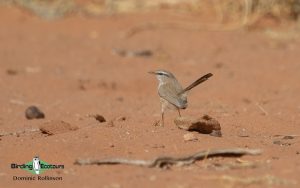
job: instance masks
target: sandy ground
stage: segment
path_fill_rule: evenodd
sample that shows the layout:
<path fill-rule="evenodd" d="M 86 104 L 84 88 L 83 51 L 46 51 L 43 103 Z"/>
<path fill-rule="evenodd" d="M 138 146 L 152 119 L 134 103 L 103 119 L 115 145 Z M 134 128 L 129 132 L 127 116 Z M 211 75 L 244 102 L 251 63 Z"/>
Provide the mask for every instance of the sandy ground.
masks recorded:
<path fill-rule="evenodd" d="M 277 135 L 300 135 L 300 86 L 299 39 L 290 37 L 279 39 L 270 38 L 264 31 L 221 31 L 195 30 L 180 28 L 157 28 L 147 29 L 127 38 L 123 35 L 132 27 L 158 20 L 164 21 L 181 20 L 197 24 L 197 18 L 192 16 L 179 16 L 157 12 L 96 18 L 86 18 L 75 16 L 54 21 L 46 21 L 18 9 L 0 7 L 0 134 L 19 132 L 17 134 L 0 136 L 0 187 L 105 187 L 109 188 L 128 187 L 212 187 L 298 187 L 300 182 L 300 137 L 294 136 L 287 139 Z M 165 127 L 154 126 L 155 121 L 160 120 L 160 105 L 157 93 L 157 79 L 146 72 L 162 68 L 172 71 L 184 86 L 206 73 L 211 72 L 215 75 L 208 81 L 194 89 L 189 95 L 189 107 L 181 113 L 185 116 L 200 117 L 207 114 L 217 119 L 221 123 L 223 138 L 195 133 L 197 141 L 184 141 L 183 136 L 187 132 L 176 127 L 173 122 L 177 112 L 167 112 Z M 208 159 L 186 167 L 172 167 L 166 170 L 123 165 L 105 166 L 82 166 L 74 165 L 74 161 L 79 158 L 99 159 L 113 157 L 123 157 L 135 159 L 150 159 L 163 155 L 181 156 L 203 150 L 220 148 L 242 148 L 263 149 L 263 154 L 259 156 L 247 156 L 239 158 L 225 158 L 221 157 Z M 31 176 L 29 172 L 10 168 L 11 163 L 22 164 L 31 160 L 36 155 L 48 163 L 65 164 L 64 170 L 49 170 L 42 175 L 63 177 L 63 181 L 13 181 L 13 176 Z M 75 131 L 63 132 L 49 136 L 33 130 L 46 123 L 62 121 L 80 128 Z M 26 120 L 24 112 L 29 105 L 37 105 L 45 114 L 45 119 Z M 114 53 L 114 48 L 131 51 L 148 49 L 154 53 L 149 57 L 121 56 Z M 108 122 L 122 116 L 127 120 L 101 123 L 89 116 L 95 114 L 103 115 Z"/>

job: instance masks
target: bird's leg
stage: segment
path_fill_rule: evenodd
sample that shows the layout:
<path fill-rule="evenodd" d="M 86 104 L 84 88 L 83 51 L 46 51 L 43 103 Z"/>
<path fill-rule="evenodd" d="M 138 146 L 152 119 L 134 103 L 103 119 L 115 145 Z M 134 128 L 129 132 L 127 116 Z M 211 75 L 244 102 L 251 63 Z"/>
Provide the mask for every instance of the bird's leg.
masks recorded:
<path fill-rule="evenodd" d="M 161 125 L 163 128 L 164 124 L 164 111 L 162 111 L 161 116 Z"/>
<path fill-rule="evenodd" d="M 181 109 L 177 108 L 179 116 L 180 118 L 181 116 L 180 110 Z"/>
<path fill-rule="evenodd" d="M 161 103 L 161 123 L 160 124 L 163 128 L 164 124 L 164 118 L 165 104 L 163 103 Z"/>

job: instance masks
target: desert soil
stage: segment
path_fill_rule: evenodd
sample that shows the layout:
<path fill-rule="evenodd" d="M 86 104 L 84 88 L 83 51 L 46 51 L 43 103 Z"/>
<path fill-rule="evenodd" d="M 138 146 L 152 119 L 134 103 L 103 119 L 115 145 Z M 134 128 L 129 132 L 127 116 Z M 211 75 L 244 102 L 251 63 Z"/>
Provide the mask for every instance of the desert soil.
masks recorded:
<path fill-rule="evenodd" d="M 300 65 L 299 61 L 300 43 L 299 37 L 289 36 L 288 31 L 258 30 L 239 29 L 233 31 L 185 28 L 185 26 L 175 27 L 150 27 L 126 37 L 131 28 L 156 21 L 167 22 L 176 20 L 194 25 L 199 24 L 197 15 L 180 16 L 163 12 L 142 13 L 106 16 L 95 18 L 73 16 L 52 21 L 46 21 L 27 12 L 16 8 L 0 7 L 0 134 L 0 187 L 112 187 L 258 187 L 274 186 L 281 187 L 298 187 L 300 182 L 300 93 Z M 189 107 L 180 113 L 184 116 L 202 117 L 205 113 L 220 121 L 223 137 L 214 137 L 209 135 L 194 133 L 195 139 L 186 142 L 183 136 L 189 132 L 177 128 L 173 121 L 177 116 L 177 112 L 167 112 L 165 127 L 155 126 L 155 122 L 160 119 L 160 104 L 157 92 L 157 79 L 146 72 L 158 69 L 165 69 L 173 72 L 184 87 L 204 74 L 210 72 L 215 75 L 208 81 L 189 92 Z M 152 159 L 158 156 L 181 156 L 204 150 L 226 148 L 241 148 L 260 149 L 264 152 L 260 156 L 228 157 L 221 157 L 203 160 L 189 166 L 179 167 L 173 166 L 169 169 L 147 168 L 126 165 L 82 166 L 74 165 L 75 159 L 101 159 L 113 157 L 121 157 L 133 159 Z M 41 160 L 54 164 L 65 164 L 64 170 L 48 170 L 42 175 L 63 177 L 63 181 L 14 181 L 12 176 L 32 176 L 27 171 L 9 168 L 11 163 L 22 164 L 31 160 L 37 154 Z M 32 105 L 38 106 L 45 114 L 45 118 L 29 120 L 25 118 L 25 109 Z M 41 133 L 38 127 L 53 124 L 55 130 L 52 135 Z M 150 56 L 136 56 L 131 53 L 140 50 L 152 50 Z M 77 128 L 68 131 L 57 128 L 60 124 Z M 101 123 L 94 118 L 96 114 L 103 116 L 107 121 Z M 120 54 L 118 50 L 124 50 L 128 53 Z"/>

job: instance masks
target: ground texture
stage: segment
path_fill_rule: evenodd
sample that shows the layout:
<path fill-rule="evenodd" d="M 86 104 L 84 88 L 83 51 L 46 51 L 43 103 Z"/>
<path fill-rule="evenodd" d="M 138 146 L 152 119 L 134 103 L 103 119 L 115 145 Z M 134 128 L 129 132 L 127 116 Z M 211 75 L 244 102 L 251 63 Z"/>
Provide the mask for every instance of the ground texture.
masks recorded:
<path fill-rule="evenodd" d="M 46 21 L 33 15 L 15 8 L 0 7 L 0 134 L 0 187 L 54 187 L 141 187 L 241 187 L 261 187 L 272 186 L 298 187 L 300 182 L 300 132 L 300 86 L 299 39 L 286 34 L 282 37 L 273 31 L 244 29 L 232 31 L 196 29 L 183 25 L 176 27 L 170 25 L 146 27 L 142 30 L 132 30 L 132 28 L 159 21 L 167 23 L 175 20 L 194 25 L 199 24 L 197 16 L 179 16 L 161 12 L 106 16 L 98 18 L 89 18 L 74 16 L 52 21 Z M 194 133 L 197 140 L 184 142 L 184 136 L 187 132 L 176 127 L 173 121 L 178 112 L 167 112 L 165 127 L 155 126 L 155 122 L 160 119 L 160 105 L 157 93 L 157 79 L 146 72 L 160 68 L 172 71 L 184 86 L 210 71 L 215 75 L 208 81 L 189 92 L 189 107 L 181 113 L 185 116 L 202 117 L 205 113 L 217 119 L 221 123 L 223 138 Z M 124 165 L 104 166 L 82 166 L 74 165 L 75 159 L 121 157 L 133 159 L 151 159 L 163 155 L 180 156 L 190 154 L 198 151 L 221 148 L 250 148 L 263 150 L 262 155 L 237 158 L 226 158 L 220 157 L 197 162 L 189 166 L 166 169 L 148 168 Z M 30 176 L 29 172 L 9 168 L 11 163 L 21 164 L 32 160 L 35 155 L 39 155 L 42 160 L 50 163 L 66 165 L 64 170 L 48 170 L 43 175 L 64 177 L 62 181 L 13 181 L 13 176 Z M 36 104 L 45 114 L 45 119 L 26 120 L 25 115 L 25 108 Z M 39 126 L 54 125 L 54 135 L 49 135 L 37 131 Z M 96 114 L 102 115 L 107 121 L 101 123 L 94 118 Z M 141 54 L 135 52 L 149 49 L 151 53 Z M 57 125 L 61 125 L 67 129 L 57 131 Z M 79 128 L 68 131 L 68 126 Z"/>

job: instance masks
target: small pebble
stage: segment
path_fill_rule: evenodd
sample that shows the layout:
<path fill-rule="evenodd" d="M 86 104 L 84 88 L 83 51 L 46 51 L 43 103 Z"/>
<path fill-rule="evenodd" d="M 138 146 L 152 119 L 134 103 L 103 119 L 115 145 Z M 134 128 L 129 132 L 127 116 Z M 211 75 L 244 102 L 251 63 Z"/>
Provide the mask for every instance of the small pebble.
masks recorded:
<path fill-rule="evenodd" d="M 294 139 L 294 136 L 286 135 L 288 136 L 285 136 L 281 139 Z"/>
<path fill-rule="evenodd" d="M 288 146 L 292 145 L 292 143 L 286 142 L 284 142 L 280 140 L 276 140 L 272 142 L 274 143 L 273 144 L 279 145 L 282 146 Z"/>
<path fill-rule="evenodd" d="M 8 75 L 17 75 L 18 73 L 18 71 L 13 69 L 7 69 L 6 72 Z"/>
<path fill-rule="evenodd" d="M 32 106 L 28 107 L 25 111 L 25 115 L 27 119 L 41 119 L 45 118 L 45 117 L 44 113 L 37 107 L 35 106 Z"/>
<path fill-rule="evenodd" d="M 187 133 L 183 135 L 184 142 L 185 141 L 196 141 L 199 139 L 192 133 Z"/>
<path fill-rule="evenodd" d="M 95 119 L 101 123 L 106 122 L 105 118 L 101 115 L 97 114 L 93 116 L 95 117 Z"/>
<path fill-rule="evenodd" d="M 125 121 L 126 119 L 126 117 L 124 116 L 120 116 L 115 119 L 117 121 Z"/>
<path fill-rule="evenodd" d="M 111 143 L 110 142 L 109 147 L 113 147 L 111 148 L 115 147 L 115 145 Z"/>

